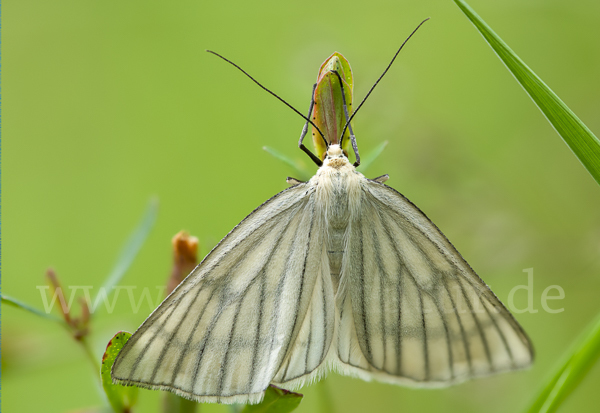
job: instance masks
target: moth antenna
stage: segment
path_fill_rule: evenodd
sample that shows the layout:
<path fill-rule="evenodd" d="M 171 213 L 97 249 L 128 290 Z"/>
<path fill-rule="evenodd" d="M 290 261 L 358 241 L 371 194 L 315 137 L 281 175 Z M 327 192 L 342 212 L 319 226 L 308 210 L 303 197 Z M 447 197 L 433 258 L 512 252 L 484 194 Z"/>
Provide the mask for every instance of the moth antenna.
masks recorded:
<path fill-rule="evenodd" d="M 303 143 L 303 141 L 308 131 L 308 122 L 306 122 L 302 130 L 299 140 L 298 144 L 299 148 L 305 152 L 317 166 L 322 167 L 322 160 L 317 156 L 310 151 Z M 314 97 L 316 88 L 318 83 L 314 83 L 311 94 L 311 99 L 309 109 L 307 116 L 310 119 L 315 103 Z M 329 143 L 325 140 L 326 147 L 329 148 Z"/>
<path fill-rule="evenodd" d="M 264 90 L 272 95 L 282 102 L 291 109 L 308 122 L 318 131 L 327 146 L 327 142 L 323 134 L 317 126 L 308 118 L 301 113 L 290 104 L 282 98 L 264 86 L 239 66 L 226 58 L 215 52 L 210 50 L 205 50 L 227 62 L 239 70 Z"/>
<path fill-rule="evenodd" d="M 397 51 L 384 71 L 374 84 L 353 113 L 347 121 L 342 131 L 341 140 L 343 140 L 343 137 L 348 126 L 356 114 L 370 95 L 374 89 L 388 71 L 394 62 L 396 58 L 402 49 L 408 41 L 424 23 L 430 19 L 429 17 L 421 22 L 405 40 Z"/>

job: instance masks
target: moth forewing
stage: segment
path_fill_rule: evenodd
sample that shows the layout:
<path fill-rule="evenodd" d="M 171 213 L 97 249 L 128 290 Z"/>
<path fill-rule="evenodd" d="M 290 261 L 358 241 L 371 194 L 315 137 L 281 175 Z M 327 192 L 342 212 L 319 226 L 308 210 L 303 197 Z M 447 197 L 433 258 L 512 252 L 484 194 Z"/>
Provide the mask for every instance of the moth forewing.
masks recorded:
<path fill-rule="evenodd" d="M 470 267 L 437 227 L 411 202 L 391 188 L 377 182 L 368 181 L 366 185 L 365 204 L 362 211 L 367 219 L 355 221 L 349 240 L 351 249 L 358 252 L 350 259 L 353 265 L 348 266 L 349 288 L 353 302 L 354 315 L 364 322 L 356 323 L 361 349 L 371 364 L 381 370 L 425 384 L 458 382 L 470 378 L 527 366 L 532 360 L 533 354 L 531 344 L 522 329 L 502 304 Z M 365 292 L 387 291 L 387 297 Z M 394 303 L 386 308 L 380 304 L 383 300 Z M 399 327 L 388 324 L 390 319 L 399 321 Z M 378 278 L 371 274 L 382 274 Z M 397 273 L 399 277 L 388 277 Z"/>

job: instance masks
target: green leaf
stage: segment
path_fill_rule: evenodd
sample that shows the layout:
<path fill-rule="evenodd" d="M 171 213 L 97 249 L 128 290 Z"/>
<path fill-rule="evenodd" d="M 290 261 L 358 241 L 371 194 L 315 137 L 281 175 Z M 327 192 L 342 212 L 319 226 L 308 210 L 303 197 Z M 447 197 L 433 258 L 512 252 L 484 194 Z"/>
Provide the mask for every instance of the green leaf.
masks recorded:
<path fill-rule="evenodd" d="M 163 394 L 162 407 L 161 411 L 165 413 L 195 413 L 199 405 L 197 402 L 184 398 L 173 393 L 168 392 L 164 391 Z"/>
<path fill-rule="evenodd" d="M 453 0 L 479 31 L 498 56 L 511 72 L 562 138 L 596 181 L 600 184 L 600 141 L 587 127 L 537 75 L 521 60 L 499 36 L 487 25 L 467 3 L 462 0 Z"/>
<path fill-rule="evenodd" d="M 158 198 L 152 198 L 149 203 L 144 215 L 139 225 L 133 232 L 124 246 L 118 259 L 113 269 L 103 284 L 103 289 L 107 297 L 112 293 L 114 287 L 120 282 L 124 275 L 131 265 L 149 234 L 155 222 L 158 211 Z"/>
<path fill-rule="evenodd" d="M 571 350 L 566 353 L 552 377 L 550 378 L 529 409 L 528 412 L 532 413 L 543 412 L 547 413 L 555 411 L 565 399 L 577 386 L 586 375 L 599 358 L 600 354 L 600 316 L 592 324 L 576 343 Z"/>
<path fill-rule="evenodd" d="M 314 107 L 311 117 L 314 123 L 324 135 L 327 145 L 314 126 L 312 136 L 317 157 L 322 160 L 329 144 L 340 144 L 341 134 L 347 120 L 343 107 L 344 99 L 347 106 L 348 116 L 353 113 L 352 103 L 353 99 L 353 75 L 348 61 L 339 53 L 335 52 L 321 65 L 314 93 Z M 346 152 L 350 151 L 350 138 L 349 129 L 345 129 L 342 147 Z M 342 97 L 342 83 L 344 94 Z M 339 77 L 333 72 L 337 72 Z"/>
<path fill-rule="evenodd" d="M 383 151 L 387 145 L 389 141 L 383 141 L 371 151 L 363 158 L 362 158 L 360 166 L 361 172 L 365 173 L 364 172 L 375 160 Z"/>
<path fill-rule="evenodd" d="M 4 295 L 0 295 L 2 303 L 25 310 L 36 315 L 65 325 L 66 328 L 66 324 L 64 320 L 51 314 L 46 313 L 42 311 L 20 301 L 14 298 Z"/>
<path fill-rule="evenodd" d="M 299 162 L 293 160 L 285 155 L 274 149 L 265 145 L 262 149 L 271 155 L 294 169 L 298 174 L 298 179 L 305 181 L 310 178 L 311 174 L 302 167 L 301 167 Z"/>
<path fill-rule="evenodd" d="M 348 61 L 341 53 L 335 52 L 324 61 L 320 67 L 318 77 L 316 78 L 320 79 L 325 72 L 332 70 L 338 70 L 342 78 L 348 86 L 350 90 L 353 90 L 353 73 Z"/>
<path fill-rule="evenodd" d="M 271 385 L 270 385 L 265 392 L 264 400 L 260 403 L 255 405 L 247 405 L 242 411 L 242 413 L 287 413 L 296 409 L 300 403 L 304 395 L 293 392 Z"/>
<path fill-rule="evenodd" d="M 117 355 L 131 336 L 130 333 L 121 331 L 114 336 L 109 342 L 102 358 L 101 375 L 103 388 L 110 404 L 115 412 L 119 413 L 130 412 L 137 400 L 138 392 L 138 387 L 123 386 L 118 384 L 113 384 L 111 376 L 111 370 Z"/>

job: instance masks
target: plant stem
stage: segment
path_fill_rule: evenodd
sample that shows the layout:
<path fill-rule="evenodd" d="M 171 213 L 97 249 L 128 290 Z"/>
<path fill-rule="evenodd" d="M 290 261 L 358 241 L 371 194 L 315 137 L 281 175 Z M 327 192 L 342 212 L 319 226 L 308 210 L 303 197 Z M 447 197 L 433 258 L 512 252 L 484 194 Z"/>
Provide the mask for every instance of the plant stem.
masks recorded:
<path fill-rule="evenodd" d="M 94 377 L 100 382 L 101 377 L 100 376 L 101 367 L 86 337 L 82 337 L 77 340 L 82 346 L 86 355 L 90 361 L 95 372 Z"/>

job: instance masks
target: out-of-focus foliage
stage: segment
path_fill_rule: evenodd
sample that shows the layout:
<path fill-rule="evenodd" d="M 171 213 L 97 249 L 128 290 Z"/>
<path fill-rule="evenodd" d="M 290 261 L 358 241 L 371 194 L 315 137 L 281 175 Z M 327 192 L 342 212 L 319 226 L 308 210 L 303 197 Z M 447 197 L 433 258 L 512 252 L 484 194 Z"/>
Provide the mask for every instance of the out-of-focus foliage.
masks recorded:
<path fill-rule="evenodd" d="M 288 413 L 294 411 L 299 405 L 303 397 L 300 393 L 293 392 L 271 385 L 266 389 L 264 398 L 261 403 L 254 405 L 248 405 L 242 409 L 242 413 Z"/>
<path fill-rule="evenodd" d="M 387 1 L 330 3 L 311 1 L 296 3 L 269 1 L 230 4 L 216 1 L 48 2 L 39 0 L 4 4 L 3 51 L 3 292 L 42 310 L 46 267 L 55 268 L 67 293 L 95 297 L 123 244 L 120 235 L 131 232 L 150 196 L 159 196 L 162 210 L 156 226 L 109 302 L 90 307 L 94 322 L 90 337 L 98 360 L 116 330 L 134 331 L 163 298 L 171 265 L 170 238 L 183 228 L 199 237 L 201 257 L 242 218 L 270 196 L 287 187 L 284 179 L 296 171 L 260 149 L 269 146 L 314 174 L 316 167 L 296 147 L 304 120 L 204 49 L 209 48 L 229 57 L 302 112 L 307 109 L 318 66 L 336 50 L 352 63 L 355 101 L 360 101 L 406 36 L 426 17 L 432 18 L 407 45 L 353 122 L 361 154 L 368 154 L 384 141 L 390 142 L 382 153 L 365 171 L 368 177 L 390 174 L 389 184 L 414 201 L 444 232 L 472 266 L 510 308 L 529 311 L 514 313 L 534 342 L 537 358 L 532 370 L 492 377 L 438 390 L 416 390 L 329 374 L 325 381 L 300 390 L 305 396 L 296 412 L 319 411 L 325 399 L 338 412 L 446 411 L 479 412 L 519 411 L 526 407 L 565 350 L 598 312 L 597 293 L 600 289 L 600 196 L 598 188 L 452 1 L 412 2 Z M 597 1 L 491 2 L 472 0 L 471 5 L 594 132 L 600 130 L 600 86 L 596 77 L 600 70 L 600 5 Z M 104 404 L 83 351 L 56 324 L 5 305 L 2 309 L 2 410 L 62 412 Z M 597 365 L 562 407 L 566 411 L 585 411 L 599 404 Z M 138 411 L 157 412 L 161 394 L 140 389 Z M 228 406 L 206 405 L 202 412 L 228 412 Z M 530 291 L 515 288 L 528 285 L 528 268 L 534 268 Z M 565 299 L 547 299 L 559 294 L 550 286 L 561 286 Z"/>

